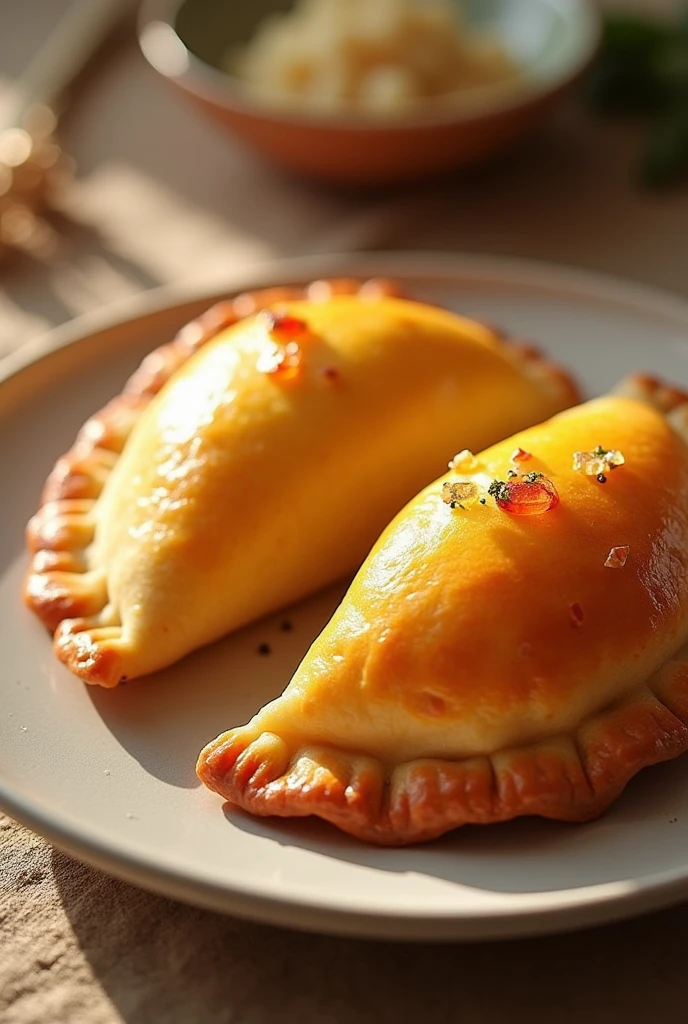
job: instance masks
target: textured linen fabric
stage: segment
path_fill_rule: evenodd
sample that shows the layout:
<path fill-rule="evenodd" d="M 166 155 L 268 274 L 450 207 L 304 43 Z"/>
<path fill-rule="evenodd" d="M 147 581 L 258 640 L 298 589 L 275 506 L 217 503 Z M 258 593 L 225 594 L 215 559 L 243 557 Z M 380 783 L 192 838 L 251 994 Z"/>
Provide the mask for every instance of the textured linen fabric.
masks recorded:
<path fill-rule="evenodd" d="M 282 175 L 227 140 L 176 98 L 145 64 L 132 39 L 125 40 L 103 57 L 75 97 L 62 131 L 67 149 L 78 159 L 78 175 L 55 222 L 61 244 L 45 261 L 19 256 L 0 275 L 0 355 L 72 316 L 161 284 L 188 281 L 215 286 L 226 272 L 277 256 L 357 249 L 434 249 L 490 252 L 556 260 L 628 276 L 688 295 L 688 189 L 660 198 L 637 191 L 630 172 L 639 139 L 633 128 L 592 122 L 572 103 L 541 136 L 493 167 L 402 190 L 337 192 Z M 235 920 L 154 896 L 82 865 L 2 815 L 0 822 L 0 1023 L 5 1024 L 161 1024 L 297 1022 L 301 1024 L 384 1024 L 411 1021 L 477 1024 L 649 1022 L 685 1019 L 688 993 L 685 953 L 688 907 L 682 906 L 622 924 L 563 936 L 479 945 L 394 944 L 312 936 Z M 0 3 L 0 79 L 15 77 L 68 0 Z"/>
<path fill-rule="evenodd" d="M 308 935 L 245 922 L 189 907 L 139 890 L 74 861 L 5 817 L 0 821 L 0 1022 L 7 1024 L 189 1024 L 211 1019 L 218 1024 L 391 1024 L 420 1021 L 433 1024 L 605 1024 L 619 1020 L 641 1024 L 684 1019 L 688 985 L 685 972 L 686 906 L 616 925 L 561 936 L 483 944 L 397 944 Z"/>

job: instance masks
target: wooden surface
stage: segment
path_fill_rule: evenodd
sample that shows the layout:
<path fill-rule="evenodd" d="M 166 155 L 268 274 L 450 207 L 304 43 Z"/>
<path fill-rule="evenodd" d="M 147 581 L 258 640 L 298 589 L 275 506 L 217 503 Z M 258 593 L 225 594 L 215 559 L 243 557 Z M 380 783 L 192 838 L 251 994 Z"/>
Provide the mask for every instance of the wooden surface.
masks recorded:
<path fill-rule="evenodd" d="M 64 125 L 63 140 L 78 162 L 78 174 L 55 223 L 63 241 L 49 259 L 17 258 L 0 276 L 0 354 L 73 315 L 162 284 L 183 281 L 216 284 L 227 270 L 290 254 L 357 249 L 427 249 L 511 254 L 554 260 L 618 274 L 688 295 L 688 189 L 657 197 L 637 191 L 630 172 L 639 139 L 634 129 L 593 123 L 572 103 L 541 136 L 495 167 L 395 192 L 340 193 L 284 177 L 224 138 L 179 101 L 144 63 L 131 36 L 126 36 L 104 54 L 76 94 Z M 483 945 L 432 945 L 368 943 L 300 935 L 224 918 L 149 895 L 78 864 L 6 818 L 0 820 L 0 1020 L 7 1024 L 128 1021 L 133 1024 L 186 1023 L 207 1018 L 220 1022 L 298 1021 L 302 1024 L 465 1021 L 477 1024 L 684 1020 L 688 992 L 684 953 L 688 908 L 679 907 L 623 924 L 561 937 Z M 0 6 L 0 80 L 14 77 L 65 6 L 65 0 L 5 0 Z"/>

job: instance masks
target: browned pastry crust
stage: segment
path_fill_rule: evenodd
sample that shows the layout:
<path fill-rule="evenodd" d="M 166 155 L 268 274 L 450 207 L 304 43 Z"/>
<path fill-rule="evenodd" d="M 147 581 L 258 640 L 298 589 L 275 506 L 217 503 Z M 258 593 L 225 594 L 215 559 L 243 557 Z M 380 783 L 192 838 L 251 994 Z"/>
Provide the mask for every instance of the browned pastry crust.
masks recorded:
<path fill-rule="evenodd" d="M 488 479 L 501 476 L 515 447 L 553 475 L 561 501 L 550 517 L 510 517 L 488 504 L 478 516 L 442 509 L 440 479 L 410 502 L 379 540 L 329 624 L 312 646 L 285 692 L 246 724 L 218 736 L 199 755 L 197 774 L 210 789 L 252 814 L 291 817 L 315 815 L 366 841 L 393 846 L 428 840 L 464 824 L 497 822 L 528 814 L 577 823 L 600 816 L 639 770 L 688 751 L 688 395 L 647 376 L 628 377 L 613 395 L 590 402 L 492 447 L 476 457 Z M 585 476 L 572 468 L 572 454 L 605 441 L 625 453 L 625 464 L 612 478 Z M 604 558 L 619 543 L 627 544 L 628 566 L 608 568 Z"/>
<path fill-rule="evenodd" d="M 77 649 L 63 641 L 88 627 L 84 620 L 103 609 L 107 601 L 106 585 L 94 586 L 93 574 L 87 573 L 83 552 L 93 538 L 94 526 L 88 515 L 140 415 L 159 390 L 192 355 L 225 328 L 270 305 L 294 299 L 325 301 L 333 295 L 400 296 L 402 291 L 392 280 L 380 279 L 359 280 L 340 278 L 314 281 L 306 286 L 273 287 L 242 293 L 233 298 L 219 302 L 181 329 L 174 339 L 151 352 L 125 384 L 122 391 L 83 425 L 71 449 L 57 461 L 44 486 L 40 509 L 28 524 L 26 538 L 33 559 L 24 587 L 24 601 L 53 633 L 65 619 L 70 622 L 56 638 L 55 651 L 64 660 L 75 661 L 71 668 L 99 682 L 106 668 L 89 635 Z M 77 573 L 85 573 L 80 583 Z"/>

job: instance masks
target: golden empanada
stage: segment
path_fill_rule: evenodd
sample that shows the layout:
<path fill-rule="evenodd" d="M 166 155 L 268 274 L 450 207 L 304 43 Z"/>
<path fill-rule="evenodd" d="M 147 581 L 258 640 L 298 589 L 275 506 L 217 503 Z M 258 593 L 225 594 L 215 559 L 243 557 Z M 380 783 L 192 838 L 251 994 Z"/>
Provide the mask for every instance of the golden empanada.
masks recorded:
<path fill-rule="evenodd" d="M 285 692 L 243 726 L 222 735 L 202 752 L 197 771 L 207 786 L 256 815 L 318 816 L 365 840 L 392 845 L 429 839 L 465 823 L 487 823 L 529 814 L 577 822 L 600 814 L 640 768 L 675 756 L 688 748 L 688 397 L 638 377 L 625 388 L 636 397 L 614 395 L 594 400 L 488 449 L 473 459 L 465 452 L 449 473 L 419 493 L 382 534 L 332 619 L 311 648 Z"/>
<path fill-rule="evenodd" d="M 568 376 L 527 348 L 501 342 L 489 328 L 430 306 L 390 296 L 385 284 L 318 283 L 305 296 L 270 294 L 221 304 L 144 363 L 122 394 L 84 427 L 73 449 L 58 464 L 47 484 L 43 506 L 27 530 L 34 563 L 26 585 L 27 602 L 56 633 L 55 652 L 84 680 L 106 686 L 159 669 L 195 649 L 356 569 L 381 529 L 415 491 L 440 470 L 443 450 L 460 437 L 479 447 L 574 402 L 577 393 Z M 269 301 L 269 310 L 251 314 L 251 308 Z"/>

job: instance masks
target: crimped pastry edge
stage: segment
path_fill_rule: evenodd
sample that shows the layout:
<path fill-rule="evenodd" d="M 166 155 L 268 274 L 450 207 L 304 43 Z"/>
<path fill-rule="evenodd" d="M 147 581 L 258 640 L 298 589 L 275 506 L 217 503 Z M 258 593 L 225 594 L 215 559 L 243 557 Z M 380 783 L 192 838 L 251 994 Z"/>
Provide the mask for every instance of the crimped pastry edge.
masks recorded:
<path fill-rule="evenodd" d="M 464 825 L 503 822 L 522 816 L 537 816 L 567 822 L 584 822 L 600 816 L 640 770 L 688 751 L 688 652 L 684 650 L 654 674 L 648 684 L 583 721 L 574 735 L 559 735 L 488 754 L 453 760 L 426 758 L 389 765 L 355 750 L 342 751 L 331 747 L 305 746 L 290 751 L 285 741 L 274 733 L 253 734 L 250 725 L 226 732 L 206 746 L 198 758 L 197 773 L 202 782 L 229 802 L 256 816 L 289 817 L 317 816 L 361 840 L 382 846 L 400 846 L 430 840 Z"/>

